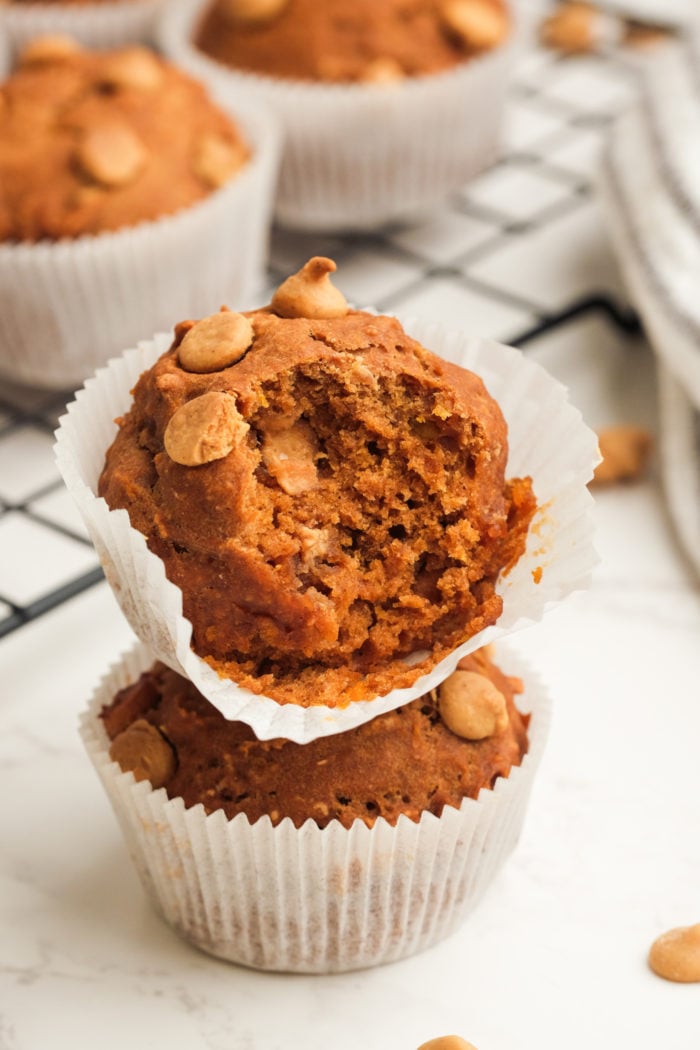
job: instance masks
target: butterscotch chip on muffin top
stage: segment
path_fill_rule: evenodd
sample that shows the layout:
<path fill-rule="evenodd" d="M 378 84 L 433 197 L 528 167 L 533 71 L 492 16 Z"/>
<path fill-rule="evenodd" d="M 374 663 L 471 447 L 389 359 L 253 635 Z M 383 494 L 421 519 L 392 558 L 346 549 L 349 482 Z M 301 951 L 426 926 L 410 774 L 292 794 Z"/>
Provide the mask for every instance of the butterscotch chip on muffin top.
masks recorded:
<path fill-rule="evenodd" d="M 226 311 L 176 326 L 173 346 L 137 381 L 131 406 L 107 455 L 98 490 L 112 509 L 124 508 L 183 595 L 183 613 L 193 627 L 192 648 L 224 678 L 283 703 L 340 707 L 410 685 L 464 641 L 497 620 L 503 608 L 496 581 L 521 555 L 536 502 L 529 478 L 506 479 L 507 427 L 501 411 L 477 375 L 436 356 L 409 336 L 396 319 L 351 309 L 331 279 L 336 263 L 317 256 L 280 285 L 268 307 L 241 315 Z M 475 739 L 492 723 L 500 726 L 503 712 L 467 680 L 468 707 L 455 700 L 455 724 L 472 726 Z"/>
<path fill-rule="evenodd" d="M 191 682 L 159 663 L 121 691 L 101 713 L 110 742 L 110 757 L 138 780 L 149 779 L 154 788 L 165 787 L 170 798 L 182 797 L 187 807 L 201 803 L 209 813 L 221 808 L 229 819 L 244 813 L 252 823 L 267 815 L 274 825 L 288 817 L 298 828 L 308 819 L 323 827 L 336 820 L 349 828 L 356 819 L 371 827 L 380 816 L 393 825 L 402 814 L 417 822 L 425 811 L 439 816 L 445 806 L 459 807 L 464 798 L 473 798 L 519 765 L 528 747 L 528 716 L 519 713 L 513 698 L 523 691 L 523 682 L 502 672 L 483 649 L 461 660 L 459 672 L 478 677 L 501 697 L 506 720 L 480 741 L 468 741 L 445 725 L 439 699 L 432 693 L 353 729 L 304 744 L 281 739 L 259 741 L 245 723 L 229 721 L 199 693 Z"/>
<path fill-rule="evenodd" d="M 201 50 L 222 63 L 239 69 L 275 77 L 336 82 L 394 83 L 407 77 L 437 73 L 502 44 L 510 34 L 510 16 L 503 0 L 324 0 L 323 4 L 315 0 L 215 0 L 206 13 L 196 34 L 196 44 Z"/>
<path fill-rule="evenodd" d="M 0 241 L 55 240 L 116 230 L 177 212 L 199 201 L 237 174 L 249 156 L 249 149 L 234 122 L 210 100 L 202 86 L 146 48 L 135 46 L 101 53 L 84 50 L 68 37 L 50 36 L 31 41 L 20 56 L 18 68 L 0 88 Z"/>

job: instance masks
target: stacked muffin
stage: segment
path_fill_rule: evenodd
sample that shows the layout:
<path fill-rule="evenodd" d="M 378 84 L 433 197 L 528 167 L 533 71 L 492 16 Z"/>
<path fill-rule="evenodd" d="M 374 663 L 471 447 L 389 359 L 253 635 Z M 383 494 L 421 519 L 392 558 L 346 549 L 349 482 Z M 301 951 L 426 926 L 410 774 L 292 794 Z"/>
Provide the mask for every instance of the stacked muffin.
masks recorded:
<path fill-rule="evenodd" d="M 350 309 L 329 280 L 333 261 L 315 258 L 279 288 L 269 307 L 243 315 L 227 310 L 176 326 L 174 341 L 157 340 L 125 355 L 81 391 L 59 431 L 58 462 L 80 506 L 117 597 L 144 645 L 126 657 L 100 687 L 83 725 L 84 738 L 120 818 L 144 884 L 166 919 L 196 945 L 225 958 L 259 967 L 321 972 L 371 965 L 415 952 L 450 932 L 477 899 L 515 843 L 546 730 L 546 702 L 531 671 L 524 676 L 526 715 L 513 702 L 523 688 L 514 657 L 501 672 L 481 645 L 584 582 L 591 564 L 587 493 L 596 444 L 555 383 L 513 351 L 427 328 L 428 349 L 394 319 Z"/>

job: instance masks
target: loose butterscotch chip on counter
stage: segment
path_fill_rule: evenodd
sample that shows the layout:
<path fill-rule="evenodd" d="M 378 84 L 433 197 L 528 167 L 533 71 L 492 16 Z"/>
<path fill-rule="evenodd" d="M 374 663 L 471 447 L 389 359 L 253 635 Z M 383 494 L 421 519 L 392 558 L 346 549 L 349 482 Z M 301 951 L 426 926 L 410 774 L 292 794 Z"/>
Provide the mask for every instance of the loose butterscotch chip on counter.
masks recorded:
<path fill-rule="evenodd" d="M 253 327 L 248 319 L 241 314 L 225 310 L 200 320 L 186 333 L 178 349 L 178 357 L 181 367 L 191 373 L 209 373 L 219 371 L 230 366 L 240 360 L 253 343 L 254 335 Z"/>
<path fill-rule="evenodd" d="M 659 976 L 667 980 L 680 983 L 691 983 L 700 982 L 700 923 L 691 926 L 674 928 L 658 937 L 651 946 L 648 958 L 650 968 Z"/>
<path fill-rule="evenodd" d="M 175 412 L 165 430 L 164 437 L 165 450 L 173 461 L 185 466 L 198 466 L 226 457 L 243 437 L 249 428 L 237 409 L 235 398 L 229 394 L 217 391 L 210 391 L 188 401 Z"/>
<path fill-rule="evenodd" d="M 489 678 L 481 674 L 459 668 L 440 685 L 438 693 L 440 714 L 445 724 L 453 733 L 467 740 L 482 740 L 504 731 L 508 724 L 508 716 L 505 698 Z"/>
<path fill-rule="evenodd" d="M 467 48 L 480 51 L 493 49 L 501 44 L 508 35 L 510 26 L 507 12 L 486 0 L 443 0 L 440 6 L 440 14 L 448 30 L 456 35 Z"/>
<path fill-rule="evenodd" d="M 597 36 L 596 27 L 601 13 L 591 4 L 574 0 L 574 2 L 560 4 L 541 24 L 539 34 L 543 46 L 571 54 L 592 52 L 597 47 Z"/>
<path fill-rule="evenodd" d="M 652 438 L 650 432 L 642 427 L 631 425 L 616 425 L 598 431 L 599 446 L 602 460 L 595 469 L 593 482 L 597 485 L 610 484 L 626 481 L 632 481 L 641 477 L 647 465 L 652 446 Z"/>
<path fill-rule="evenodd" d="M 107 187 L 117 187 L 129 184 L 137 177 L 146 162 L 148 152 L 136 135 L 128 126 L 114 123 L 89 129 L 82 139 L 77 151 L 77 160 L 82 170 L 95 181 Z"/>
<path fill-rule="evenodd" d="M 446 1035 L 429 1040 L 421 1045 L 417 1050 L 478 1050 L 473 1045 L 457 1035 Z"/>
<path fill-rule="evenodd" d="M 115 737 L 110 746 L 109 753 L 112 760 L 118 763 L 124 772 L 132 772 L 137 781 L 149 780 L 155 790 L 168 782 L 175 772 L 176 764 L 173 750 L 156 727 L 144 719 L 138 719 Z"/>
<path fill-rule="evenodd" d="M 271 307 L 274 313 L 283 318 L 333 319 L 345 316 L 348 311 L 347 301 L 340 291 L 331 283 L 329 275 L 337 269 L 334 260 L 323 257 L 313 257 L 295 274 L 286 279 L 279 287 L 272 298 Z"/>

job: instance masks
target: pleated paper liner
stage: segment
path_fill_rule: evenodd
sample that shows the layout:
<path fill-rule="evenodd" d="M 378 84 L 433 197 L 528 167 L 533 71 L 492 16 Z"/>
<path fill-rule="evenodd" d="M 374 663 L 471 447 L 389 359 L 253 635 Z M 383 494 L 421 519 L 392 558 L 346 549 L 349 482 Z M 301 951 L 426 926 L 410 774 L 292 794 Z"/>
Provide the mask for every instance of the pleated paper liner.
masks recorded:
<path fill-rule="evenodd" d="M 51 242 L 0 244 L 0 286 L 4 290 L 0 318 L 0 375 L 34 385 L 59 388 L 75 387 L 126 345 L 133 345 L 142 335 L 171 325 L 173 317 L 202 316 L 217 310 L 223 301 L 233 305 L 248 300 L 264 281 L 273 194 L 279 156 L 279 139 L 276 122 L 260 106 L 223 104 L 251 146 L 252 158 L 224 185 L 196 204 L 171 215 L 109 233 Z"/>
<path fill-rule="evenodd" d="M 501 47 L 467 61 L 444 73 L 410 78 L 392 85 L 310 83 L 276 78 L 239 71 L 215 61 L 195 47 L 192 40 L 208 0 L 169 4 L 158 24 L 158 43 L 165 54 L 185 69 L 233 100 L 242 96 L 261 101 L 279 117 L 285 136 L 275 218 L 287 226 L 308 230 L 359 230 L 422 215 L 494 161 L 498 152 L 501 118 L 506 90 L 520 47 L 522 32 L 515 4 L 513 34 Z"/>
<path fill-rule="evenodd" d="M 99 713 L 119 689 L 133 682 L 154 660 L 147 648 L 140 644 L 119 661 L 99 686 L 81 722 L 81 736 L 116 813 L 130 853 L 147 894 L 166 922 L 196 947 L 226 960 L 261 969 L 325 974 L 371 966 L 414 955 L 452 933 L 478 901 L 518 842 L 533 779 L 542 754 L 549 726 L 550 706 L 544 687 L 529 667 L 506 649 L 496 657 L 506 673 L 521 676 L 526 684 L 521 706 L 532 713 L 529 729 L 529 749 L 519 766 L 458 808 L 446 806 L 440 817 L 425 812 L 417 823 L 402 815 L 394 827 L 381 817 L 371 829 L 358 820 L 347 830 L 338 820 L 321 829 L 310 819 L 298 830 L 288 818 L 275 827 L 267 816 L 253 824 L 242 814 L 229 821 L 221 810 L 208 815 L 200 804 L 186 810 L 182 798 L 168 799 L 165 789 L 153 790 L 148 782 L 137 782 L 109 759 L 107 738 Z"/>
<path fill-rule="evenodd" d="M 405 321 L 407 332 L 436 353 L 479 374 L 504 413 L 509 427 L 508 477 L 531 476 L 538 505 L 523 556 L 497 586 L 504 603 L 499 622 L 472 637 L 407 688 L 396 689 L 381 697 L 336 708 L 279 703 L 270 697 L 254 694 L 218 674 L 190 648 L 192 625 L 182 615 L 182 592 L 166 578 L 162 561 L 148 550 L 144 536 L 131 527 L 126 510 L 112 511 L 95 493 L 105 454 L 116 433 L 115 419 L 129 409 L 135 379 L 168 348 L 172 337 L 163 334 L 116 359 L 85 384 L 63 418 L 57 436 L 57 458 L 61 472 L 79 508 L 115 594 L 134 631 L 161 660 L 192 681 L 226 718 L 246 721 L 261 740 L 280 736 L 299 742 L 349 729 L 427 692 L 449 675 L 461 657 L 482 645 L 541 618 L 546 609 L 575 590 L 587 587 L 596 558 L 593 545 L 592 500 L 586 487 L 598 458 L 597 440 L 568 400 L 565 388 L 517 350 L 443 329 L 440 325 Z"/>

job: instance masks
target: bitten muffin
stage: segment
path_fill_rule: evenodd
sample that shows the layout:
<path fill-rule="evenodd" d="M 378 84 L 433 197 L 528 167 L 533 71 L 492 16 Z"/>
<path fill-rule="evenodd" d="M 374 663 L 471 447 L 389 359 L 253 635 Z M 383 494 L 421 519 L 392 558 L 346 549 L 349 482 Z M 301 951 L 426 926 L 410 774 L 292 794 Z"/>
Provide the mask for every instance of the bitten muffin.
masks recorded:
<path fill-rule="evenodd" d="M 316 258 L 278 288 L 270 307 L 243 315 L 225 312 L 177 325 L 172 347 L 136 383 L 131 410 L 119 420 L 119 432 L 106 457 L 98 491 L 112 509 L 123 508 L 182 592 L 184 614 L 193 624 L 193 649 L 223 676 L 282 702 L 344 706 L 413 682 L 463 641 L 497 620 L 502 607 L 496 580 L 522 553 L 535 502 L 529 478 L 506 480 L 507 438 L 504 416 L 479 377 L 434 355 L 407 335 L 397 320 L 350 309 L 327 275 L 336 267 L 331 260 Z"/>
<path fill-rule="evenodd" d="M 130 47 L 105 53 L 85 51 L 69 38 L 56 36 L 37 39 L 24 49 L 18 68 L 0 88 L 0 240 L 24 242 L 70 238 L 116 230 L 178 212 L 203 199 L 234 176 L 250 156 L 248 148 L 234 122 L 211 101 L 200 84 L 146 48 Z"/>
<path fill-rule="evenodd" d="M 288 817 L 299 828 L 309 818 L 322 828 L 334 820 L 349 828 L 357 819 L 371 827 L 379 816 L 394 825 L 401 813 L 417 822 L 425 811 L 440 816 L 445 806 L 459 807 L 464 798 L 476 798 L 482 788 L 492 787 L 498 777 L 506 777 L 527 751 L 527 717 L 518 713 L 513 697 L 523 689 L 520 679 L 503 675 L 483 648 L 461 661 L 456 672 L 436 691 L 354 729 L 302 745 L 280 739 L 259 742 L 246 724 L 227 720 L 185 679 L 159 662 L 120 692 L 100 714 L 111 742 L 110 755 L 124 771 L 165 790 L 170 798 L 182 798 L 188 809 L 200 802 L 208 813 L 221 809 L 229 820 L 243 812 L 252 824 L 267 814 L 274 826 Z"/>
<path fill-rule="evenodd" d="M 313 0 L 214 0 L 196 33 L 196 44 L 204 53 L 232 67 L 273 77 L 334 82 L 389 82 L 407 77 L 440 72 L 503 43 L 510 33 L 510 19 L 503 0 L 327 0 L 323 4 Z"/>

